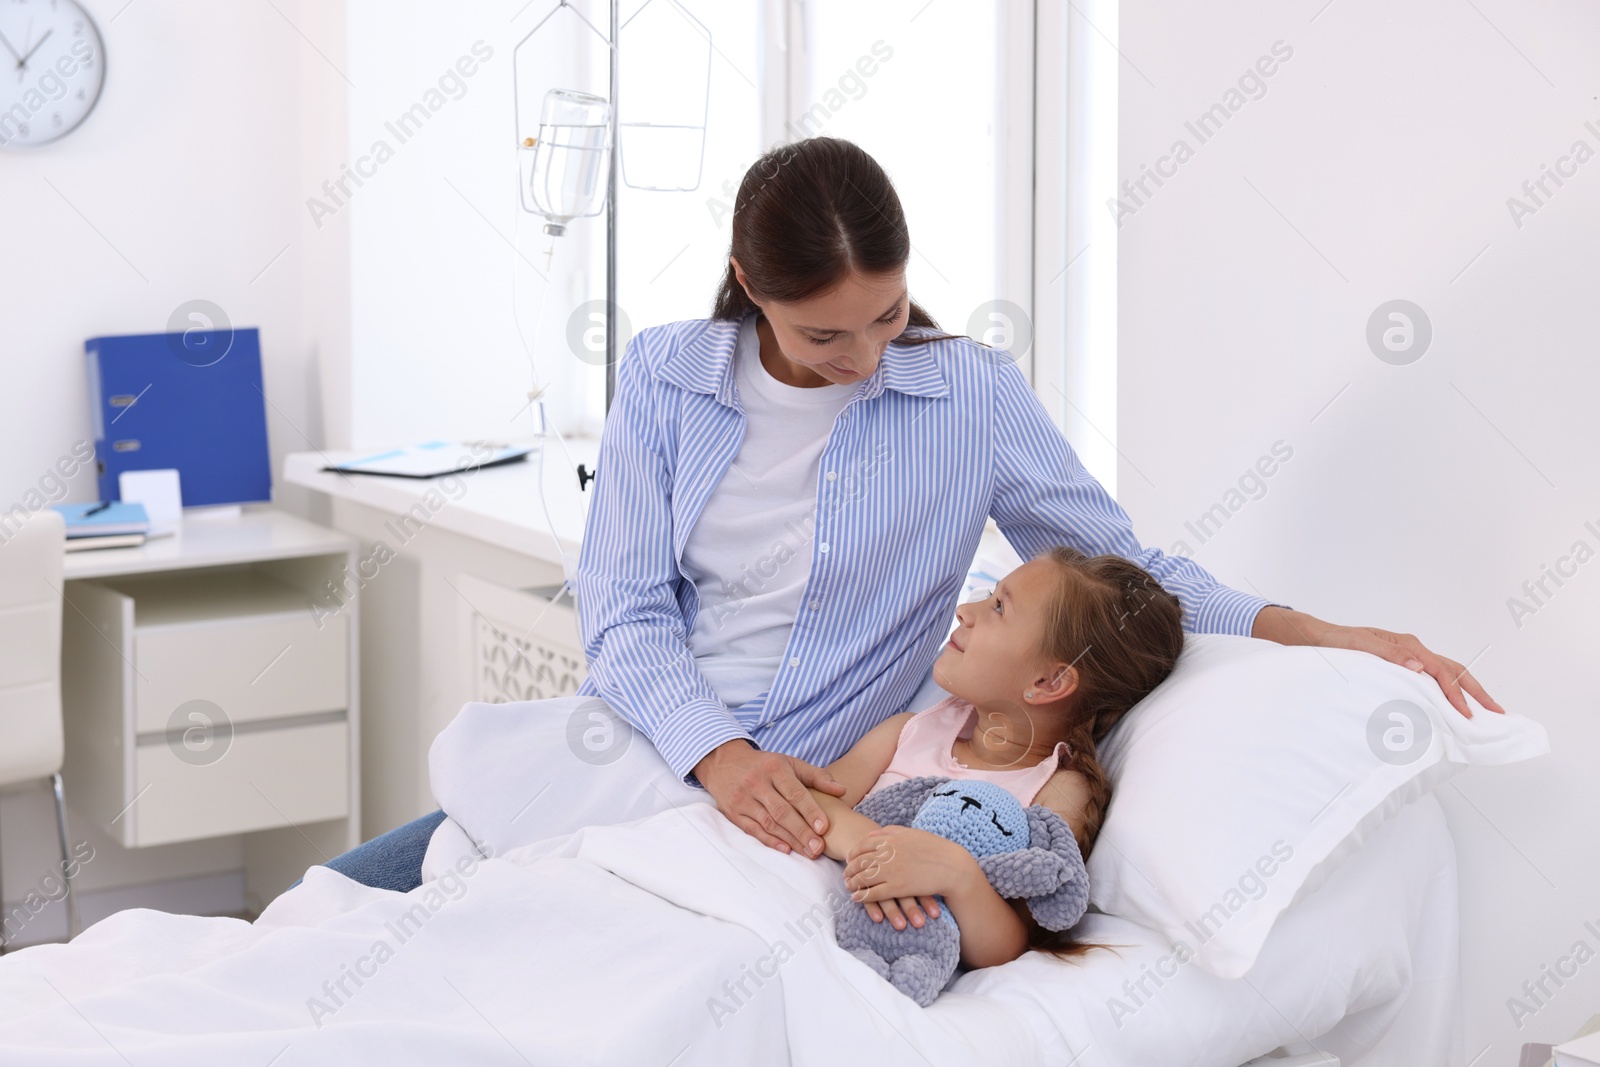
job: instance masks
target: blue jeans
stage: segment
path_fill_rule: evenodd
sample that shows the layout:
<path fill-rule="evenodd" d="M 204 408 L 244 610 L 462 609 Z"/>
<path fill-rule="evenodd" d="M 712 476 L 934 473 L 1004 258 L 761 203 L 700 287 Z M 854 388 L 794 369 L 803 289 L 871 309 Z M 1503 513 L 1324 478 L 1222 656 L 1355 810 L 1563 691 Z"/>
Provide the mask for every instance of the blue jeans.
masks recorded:
<path fill-rule="evenodd" d="M 407 892 L 421 884 L 421 866 L 431 835 L 446 817 L 442 809 L 412 821 L 362 844 L 327 862 L 326 866 L 362 884 L 376 888 Z"/>

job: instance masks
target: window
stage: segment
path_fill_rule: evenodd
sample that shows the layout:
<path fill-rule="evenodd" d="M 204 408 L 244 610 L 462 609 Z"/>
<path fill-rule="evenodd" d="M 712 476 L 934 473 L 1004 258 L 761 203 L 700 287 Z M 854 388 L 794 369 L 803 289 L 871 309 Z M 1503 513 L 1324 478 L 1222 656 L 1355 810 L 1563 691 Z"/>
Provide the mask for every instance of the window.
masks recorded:
<path fill-rule="evenodd" d="M 632 328 L 706 315 L 726 266 L 734 192 L 748 167 L 769 146 L 822 134 L 853 140 L 880 162 L 894 181 L 907 217 L 914 250 L 907 274 L 912 296 L 948 330 L 1008 345 L 1020 330 L 1032 335 L 1031 315 L 1031 14 L 1004 0 L 964 0 L 960 3 L 884 0 L 863 4 L 849 0 L 683 0 L 686 9 L 711 30 L 714 42 L 705 167 L 700 189 L 688 194 L 619 189 L 618 303 Z M 646 60 L 661 79 L 673 78 L 675 57 L 659 53 Z"/>
<path fill-rule="evenodd" d="M 911 293 L 948 331 L 978 335 L 990 326 L 989 320 L 971 321 L 984 305 L 999 298 L 997 221 L 1000 196 L 997 97 L 997 0 L 962 0 L 960 4 L 909 0 L 877 0 L 870 4 L 841 0 L 812 0 L 804 5 L 805 22 L 790 47 L 801 74 L 790 83 L 799 91 L 790 98 L 788 132 L 795 138 L 823 134 L 855 141 L 888 171 L 905 210 L 913 249 L 907 275 Z"/>
<path fill-rule="evenodd" d="M 894 179 L 908 218 L 914 250 L 908 270 L 912 294 L 948 330 L 1002 343 L 1031 326 L 1033 274 L 1033 4 L 1018 0 L 651 0 L 649 16 L 702 24 L 712 37 L 703 165 L 698 188 L 684 192 L 649 191 L 618 183 L 617 303 L 629 329 L 706 316 L 726 267 L 734 193 L 750 163 L 771 146 L 818 133 L 850 138 L 878 159 Z M 506 23 L 462 14 L 449 20 L 397 18 L 389 5 L 362 0 L 348 6 L 351 87 L 344 155 L 353 162 L 390 137 L 388 126 L 479 41 L 493 50 L 459 92 L 359 190 L 339 224 L 348 225 L 351 284 L 350 442 L 355 447 L 440 437 L 527 437 L 530 357 L 547 388 L 548 411 L 562 432 L 599 433 L 606 402 L 603 349 L 606 217 L 574 218 L 560 239 L 543 235 L 540 218 L 520 211 L 512 102 L 513 47 L 556 3 L 534 0 Z M 682 47 L 630 49 L 625 58 L 623 121 L 628 94 L 681 84 L 694 64 Z M 563 60 L 538 68 L 548 77 L 589 78 L 605 61 L 577 56 L 577 33 Z M 575 0 L 585 17 L 604 29 L 610 20 L 604 0 Z M 640 0 L 623 0 L 624 23 L 646 7 Z"/>
<path fill-rule="evenodd" d="M 760 5 L 746 0 L 683 0 L 683 7 L 711 32 L 712 46 L 703 167 L 698 188 L 688 192 L 660 192 L 635 189 L 621 182 L 618 192 L 618 305 L 634 331 L 646 326 L 708 316 L 726 264 L 734 192 L 746 169 L 761 154 L 762 62 Z M 627 54 L 627 62 L 637 62 L 623 89 L 678 79 L 682 58 L 668 49 L 645 49 Z M 604 409 L 604 375 L 601 367 L 592 379 L 590 413 L 596 421 Z M 598 298 L 604 297 L 604 249 L 601 245 L 590 287 Z M 641 5 L 625 0 L 623 19 Z M 672 6 L 672 0 L 654 0 L 654 5 Z"/>

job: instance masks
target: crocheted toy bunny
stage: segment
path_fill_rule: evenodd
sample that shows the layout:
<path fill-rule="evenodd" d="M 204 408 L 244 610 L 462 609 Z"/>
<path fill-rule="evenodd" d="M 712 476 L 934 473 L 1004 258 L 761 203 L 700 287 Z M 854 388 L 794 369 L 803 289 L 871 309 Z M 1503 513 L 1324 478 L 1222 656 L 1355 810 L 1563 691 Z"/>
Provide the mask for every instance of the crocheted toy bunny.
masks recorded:
<path fill-rule="evenodd" d="M 1024 809 L 1012 794 L 989 782 L 924 776 L 897 783 L 863 799 L 855 809 L 881 825 L 907 825 L 943 836 L 969 849 L 998 893 L 1008 899 L 1025 898 L 1037 923 L 1051 931 L 1066 930 L 1080 919 L 1088 904 L 1088 881 L 1079 848 L 1069 825 L 1058 815 L 1040 804 Z M 959 964 L 961 932 L 941 897 L 938 920 L 897 931 L 888 921 L 872 922 L 863 904 L 842 910 L 836 926 L 836 942 L 924 1008 L 936 999 Z"/>

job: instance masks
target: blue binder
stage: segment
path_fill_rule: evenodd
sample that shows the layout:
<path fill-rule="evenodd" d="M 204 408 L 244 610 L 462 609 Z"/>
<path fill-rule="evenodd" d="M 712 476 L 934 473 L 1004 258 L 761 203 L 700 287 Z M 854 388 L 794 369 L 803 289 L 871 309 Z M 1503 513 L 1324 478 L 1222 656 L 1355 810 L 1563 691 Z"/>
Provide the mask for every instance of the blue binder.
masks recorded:
<path fill-rule="evenodd" d="M 91 338 L 85 343 L 100 500 L 120 501 L 119 476 L 124 470 L 179 469 L 184 507 L 270 501 L 271 481 L 258 329 L 236 329 Z"/>

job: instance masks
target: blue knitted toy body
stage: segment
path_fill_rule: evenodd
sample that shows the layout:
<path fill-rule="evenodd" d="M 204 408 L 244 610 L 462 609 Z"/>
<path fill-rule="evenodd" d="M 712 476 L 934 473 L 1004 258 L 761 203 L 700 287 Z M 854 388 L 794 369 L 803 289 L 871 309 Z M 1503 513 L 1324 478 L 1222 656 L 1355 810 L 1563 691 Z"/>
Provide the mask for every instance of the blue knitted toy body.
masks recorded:
<path fill-rule="evenodd" d="M 1087 905 L 1087 879 L 1074 836 L 1057 814 L 1037 805 L 1025 810 L 1013 795 L 986 781 L 920 777 L 897 783 L 864 799 L 856 809 L 882 825 L 907 825 L 946 837 L 971 851 L 1001 896 L 1028 898 L 1037 921 L 1048 929 L 1065 929 L 1077 921 Z M 887 921 L 873 922 L 862 905 L 845 908 L 836 926 L 837 943 L 923 1007 L 931 1004 L 953 975 L 960 958 L 959 926 L 941 897 L 939 919 L 898 931 Z"/>

